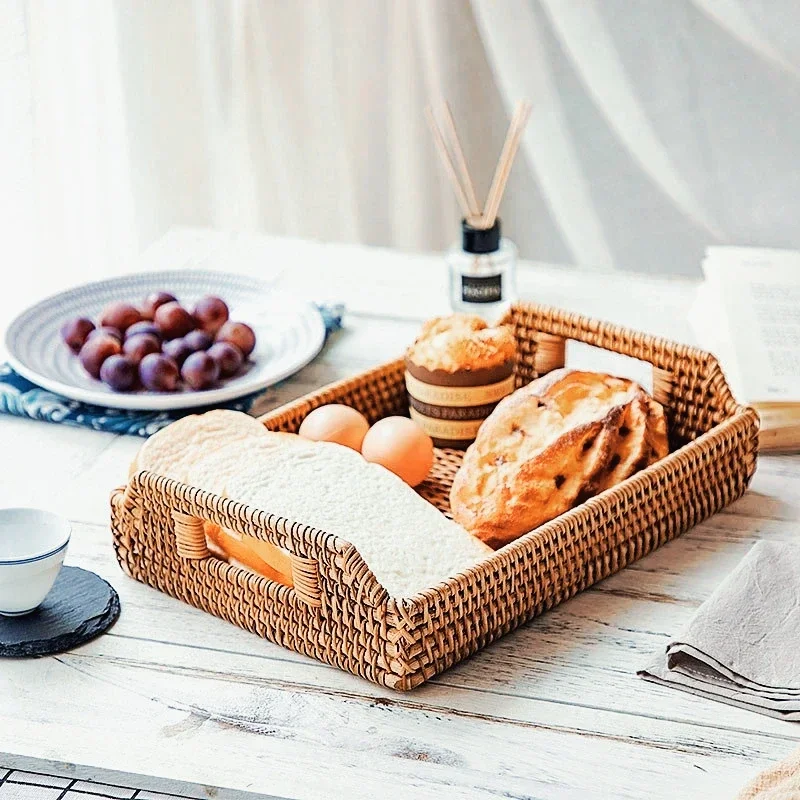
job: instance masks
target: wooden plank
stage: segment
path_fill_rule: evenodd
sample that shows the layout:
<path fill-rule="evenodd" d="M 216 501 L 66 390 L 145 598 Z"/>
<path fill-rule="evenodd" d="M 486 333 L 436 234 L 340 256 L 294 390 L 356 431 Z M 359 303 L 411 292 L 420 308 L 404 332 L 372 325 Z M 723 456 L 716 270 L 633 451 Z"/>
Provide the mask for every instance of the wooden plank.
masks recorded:
<path fill-rule="evenodd" d="M 5 459 L 3 477 L 0 481 L 0 506 L 35 506 L 78 520 L 105 521 L 108 514 L 98 515 L 99 500 L 108 496 L 106 480 L 91 480 L 94 476 L 103 474 L 110 464 L 116 464 L 116 457 L 111 449 L 119 438 L 114 435 L 2 415 L 0 419 L 0 438 Z M 88 513 L 93 506 L 96 511 Z"/>
<path fill-rule="evenodd" d="M 122 482 L 140 441 L 20 420 L 0 419 L 5 454 L 14 465 L 0 484 L 0 503 L 45 506 L 77 520 L 68 560 L 105 575 L 120 591 L 124 614 L 110 634 L 56 660 L 6 662 L 0 672 L 0 749 L 28 765 L 72 761 L 98 779 L 125 772 L 206 785 L 197 792 L 210 794 L 212 785 L 289 797 L 383 795 L 390 784 L 396 797 L 673 797 L 676 785 L 689 796 L 729 796 L 757 769 L 791 751 L 800 735 L 798 727 L 642 682 L 634 675 L 681 627 L 756 539 L 794 539 L 800 514 L 800 474 L 797 457 L 762 458 L 752 490 L 734 506 L 640 562 L 541 617 L 411 694 L 400 696 L 273 645 L 124 577 L 112 559 L 108 526 L 108 491 Z M 266 395 L 265 408 L 282 404 L 321 385 L 398 355 L 415 334 L 420 319 L 447 310 L 442 259 L 367 248 L 185 230 L 169 233 L 142 261 L 146 270 L 194 266 L 247 272 L 306 295 L 312 285 L 318 299 L 348 303 L 347 326 L 314 363 Z M 679 339 L 689 339 L 685 313 L 694 284 L 621 275 L 595 276 L 546 264 L 521 267 L 520 282 L 524 296 Z"/>
<path fill-rule="evenodd" d="M 524 687 L 515 686 L 504 692 L 497 673 L 500 653 L 493 659 L 485 659 L 484 670 L 491 670 L 495 682 L 476 680 L 437 681 L 410 693 L 399 694 L 371 686 L 341 672 L 322 669 L 306 659 L 284 660 L 183 645 L 164 646 L 144 639 L 128 639 L 123 636 L 117 642 L 108 636 L 94 647 L 59 657 L 63 662 L 101 679 L 124 672 L 126 666 L 161 673 L 204 675 L 210 680 L 235 683 L 239 687 L 250 685 L 253 693 L 264 687 L 283 688 L 315 695 L 340 695 L 410 709 L 424 709 L 465 714 L 488 720 L 534 724 L 547 729 L 612 738 L 623 735 L 653 747 L 672 747 L 698 753 L 720 750 L 739 753 L 745 746 L 750 754 L 769 757 L 800 737 L 793 727 L 780 724 L 750 731 L 730 726 L 730 719 L 702 724 L 690 719 L 679 719 L 658 715 L 658 703 L 654 704 L 650 714 L 631 714 L 625 707 L 603 708 L 572 701 L 569 716 L 564 715 L 565 695 L 556 700 L 524 694 Z M 193 706 L 224 715 L 224 710 L 204 695 L 191 699 Z M 167 697 L 189 697 L 180 690 L 164 686 Z M 551 673 L 562 665 L 556 660 L 549 664 Z M 617 688 L 606 685 L 606 693 Z"/>
<path fill-rule="evenodd" d="M 609 796 L 639 799 L 645 786 L 649 798 L 673 798 L 674 783 L 650 780 L 654 770 L 671 776 L 683 789 L 699 796 L 724 789 L 732 793 L 756 767 L 791 749 L 791 744 L 751 735 L 746 743 L 729 746 L 710 738 L 682 748 L 670 742 L 656 748 L 627 735 L 589 736 L 543 726 L 538 722 L 510 722 L 501 716 L 462 711 L 449 713 L 427 705 L 422 694 L 413 704 L 380 702 L 330 689 L 320 692 L 283 683 L 279 686 L 210 674 L 189 661 L 180 669 L 162 664 L 150 669 L 128 661 L 104 665 L 101 677 L 77 663 L 78 657 L 12 663 L 3 674 L 4 695 L 0 731 L 0 751 L 43 755 L 124 772 L 135 771 L 243 790 L 255 789 L 286 797 L 344 796 L 375 797 L 390 784 L 396 797 L 528 797 Z"/>
<path fill-rule="evenodd" d="M 448 707 L 448 690 L 456 688 L 506 697 L 517 697 L 557 706 L 551 713 L 559 718 L 565 702 L 586 710 L 607 712 L 602 727 L 595 717 L 587 731 L 606 734 L 637 723 L 629 719 L 639 715 L 651 720 L 671 721 L 738 731 L 750 728 L 781 737 L 800 736 L 800 730 L 770 718 L 755 718 L 751 713 L 701 700 L 643 682 L 635 677 L 636 670 L 649 662 L 664 645 L 668 636 L 681 628 L 704 597 L 697 597 L 692 603 L 681 603 L 666 592 L 632 599 L 625 590 L 628 572 L 622 572 L 518 630 L 435 680 L 444 707 Z M 398 697 L 393 694 L 278 647 L 124 577 L 110 558 L 107 532 L 100 527 L 81 527 L 70 556 L 110 580 L 119 590 L 125 612 L 107 640 L 119 638 L 142 643 L 154 642 L 163 647 L 165 660 L 174 657 L 173 645 L 233 654 L 243 659 L 255 658 L 265 663 L 273 661 L 297 671 L 293 679 L 348 686 L 350 691 L 371 696 Z M 717 583 L 728 569 L 725 564 L 718 569 Z M 663 572 L 670 579 L 673 573 L 668 563 Z M 615 583 L 624 580 L 622 592 L 615 590 Z M 106 644 L 112 658 L 116 644 Z M 664 550 L 685 544 L 679 540 Z M 656 554 L 640 563 L 649 564 Z"/>

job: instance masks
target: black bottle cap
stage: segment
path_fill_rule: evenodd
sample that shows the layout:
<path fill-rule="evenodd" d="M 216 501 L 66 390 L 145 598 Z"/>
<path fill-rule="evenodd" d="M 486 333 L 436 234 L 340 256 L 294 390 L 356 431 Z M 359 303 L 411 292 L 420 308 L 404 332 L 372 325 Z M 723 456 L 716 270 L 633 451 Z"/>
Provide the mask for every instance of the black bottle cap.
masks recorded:
<path fill-rule="evenodd" d="M 491 228 L 485 229 L 476 228 L 469 224 L 466 219 L 462 220 L 462 249 L 466 252 L 477 254 L 484 254 L 494 252 L 498 250 L 500 246 L 501 230 L 501 222 L 497 217 L 494 224 Z"/>

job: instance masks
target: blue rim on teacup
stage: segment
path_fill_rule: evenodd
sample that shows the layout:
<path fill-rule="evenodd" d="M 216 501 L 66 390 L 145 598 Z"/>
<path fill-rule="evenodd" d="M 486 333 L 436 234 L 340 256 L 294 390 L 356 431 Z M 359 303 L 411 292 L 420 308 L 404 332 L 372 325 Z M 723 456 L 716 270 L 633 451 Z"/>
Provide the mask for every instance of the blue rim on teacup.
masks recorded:
<path fill-rule="evenodd" d="M 46 511 L 32 508 L 0 508 L 0 616 L 19 616 L 32 612 L 42 603 L 54 584 L 62 566 L 71 535 L 71 526 L 68 520 Z"/>
<path fill-rule="evenodd" d="M 8 560 L 4 560 L 0 559 L 0 566 L 4 566 L 16 564 L 22 564 L 33 563 L 47 558 L 65 549 L 69 545 L 69 536 L 63 544 L 46 553 L 28 558 Z"/>
<path fill-rule="evenodd" d="M 12 507 L 8 508 L 0 508 L 0 565 L 8 565 L 30 563 L 47 558 L 54 555 L 68 546 L 71 535 L 71 526 L 69 521 L 53 513 L 39 509 L 27 507 Z M 22 518 L 12 523 L 17 527 L 21 524 L 41 526 L 43 523 L 61 529 L 62 540 L 56 539 L 57 544 L 48 544 L 47 549 L 35 548 L 28 552 L 23 551 L 12 557 L 7 556 L 7 545 L 3 533 L 3 528 L 10 523 L 4 521 L 15 516 Z"/>

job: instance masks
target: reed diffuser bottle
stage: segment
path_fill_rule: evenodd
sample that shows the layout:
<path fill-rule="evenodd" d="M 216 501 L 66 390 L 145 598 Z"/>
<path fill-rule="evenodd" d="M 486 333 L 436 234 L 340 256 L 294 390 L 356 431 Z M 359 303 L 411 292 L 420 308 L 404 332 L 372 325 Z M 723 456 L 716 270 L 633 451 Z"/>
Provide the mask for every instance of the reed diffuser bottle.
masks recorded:
<path fill-rule="evenodd" d="M 517 249 L 513 242 L 501 236 L 501 226 L 499 217 L 490 228 L 473 227 L 466 219 L 462 221 L 462 239 L 450 248 L 446 256 L 449 272 L 450 305 L 453 311 L 476 313 L 492 322 L 498 320 L 517 297 L 516 276 Z"/>
<path fill-rule="evenodd" d="M 515 110 L 484 206 L 479 205 L 449 105 L 444 103 L 441 110 L 445 128 L 440 128 L 431 108 L 426 109 L 429 124 L 443 164 L 452 184 L 463 213 L 461 241 L 452 246 L 446 256 L 449 273 L 450 304 L 453 311 L 475 313 L 492 322 L 496 322 L 517 298 L 516 268 L 517 248 L 511 241 L 501 235 L 501 222 L 497 214 L 524 128 L 530 114 L 530 104 L 522 101 Z"/>

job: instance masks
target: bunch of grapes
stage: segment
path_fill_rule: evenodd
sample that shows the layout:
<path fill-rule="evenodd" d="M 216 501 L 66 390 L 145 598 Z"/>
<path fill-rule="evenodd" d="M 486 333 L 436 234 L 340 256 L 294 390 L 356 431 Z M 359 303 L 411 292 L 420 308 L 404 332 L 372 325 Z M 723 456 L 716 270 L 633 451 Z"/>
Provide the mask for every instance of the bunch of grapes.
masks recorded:
<path fill-rule="evenodd" d="M 190 311 L 183 307 L 172 294 L 162 291 L 151 293 L 140 307 L 124 302 L 115 302 L 105 308 L 98 319 L 99 325 L 84 317 L 69 320 L 61 327 L 61 336 L 91 376 L 102 381 L 115 391 L 126 392 L 142 387 L 150 391 L 171 392 L 184 386 L 193 390 L 208 389 L 220 379 L 235 375 L 255 348 L 256 338 L 253 329 L 245 323 L 229 321 L 229 308 L 220 297 L 204 296 Z"/>

